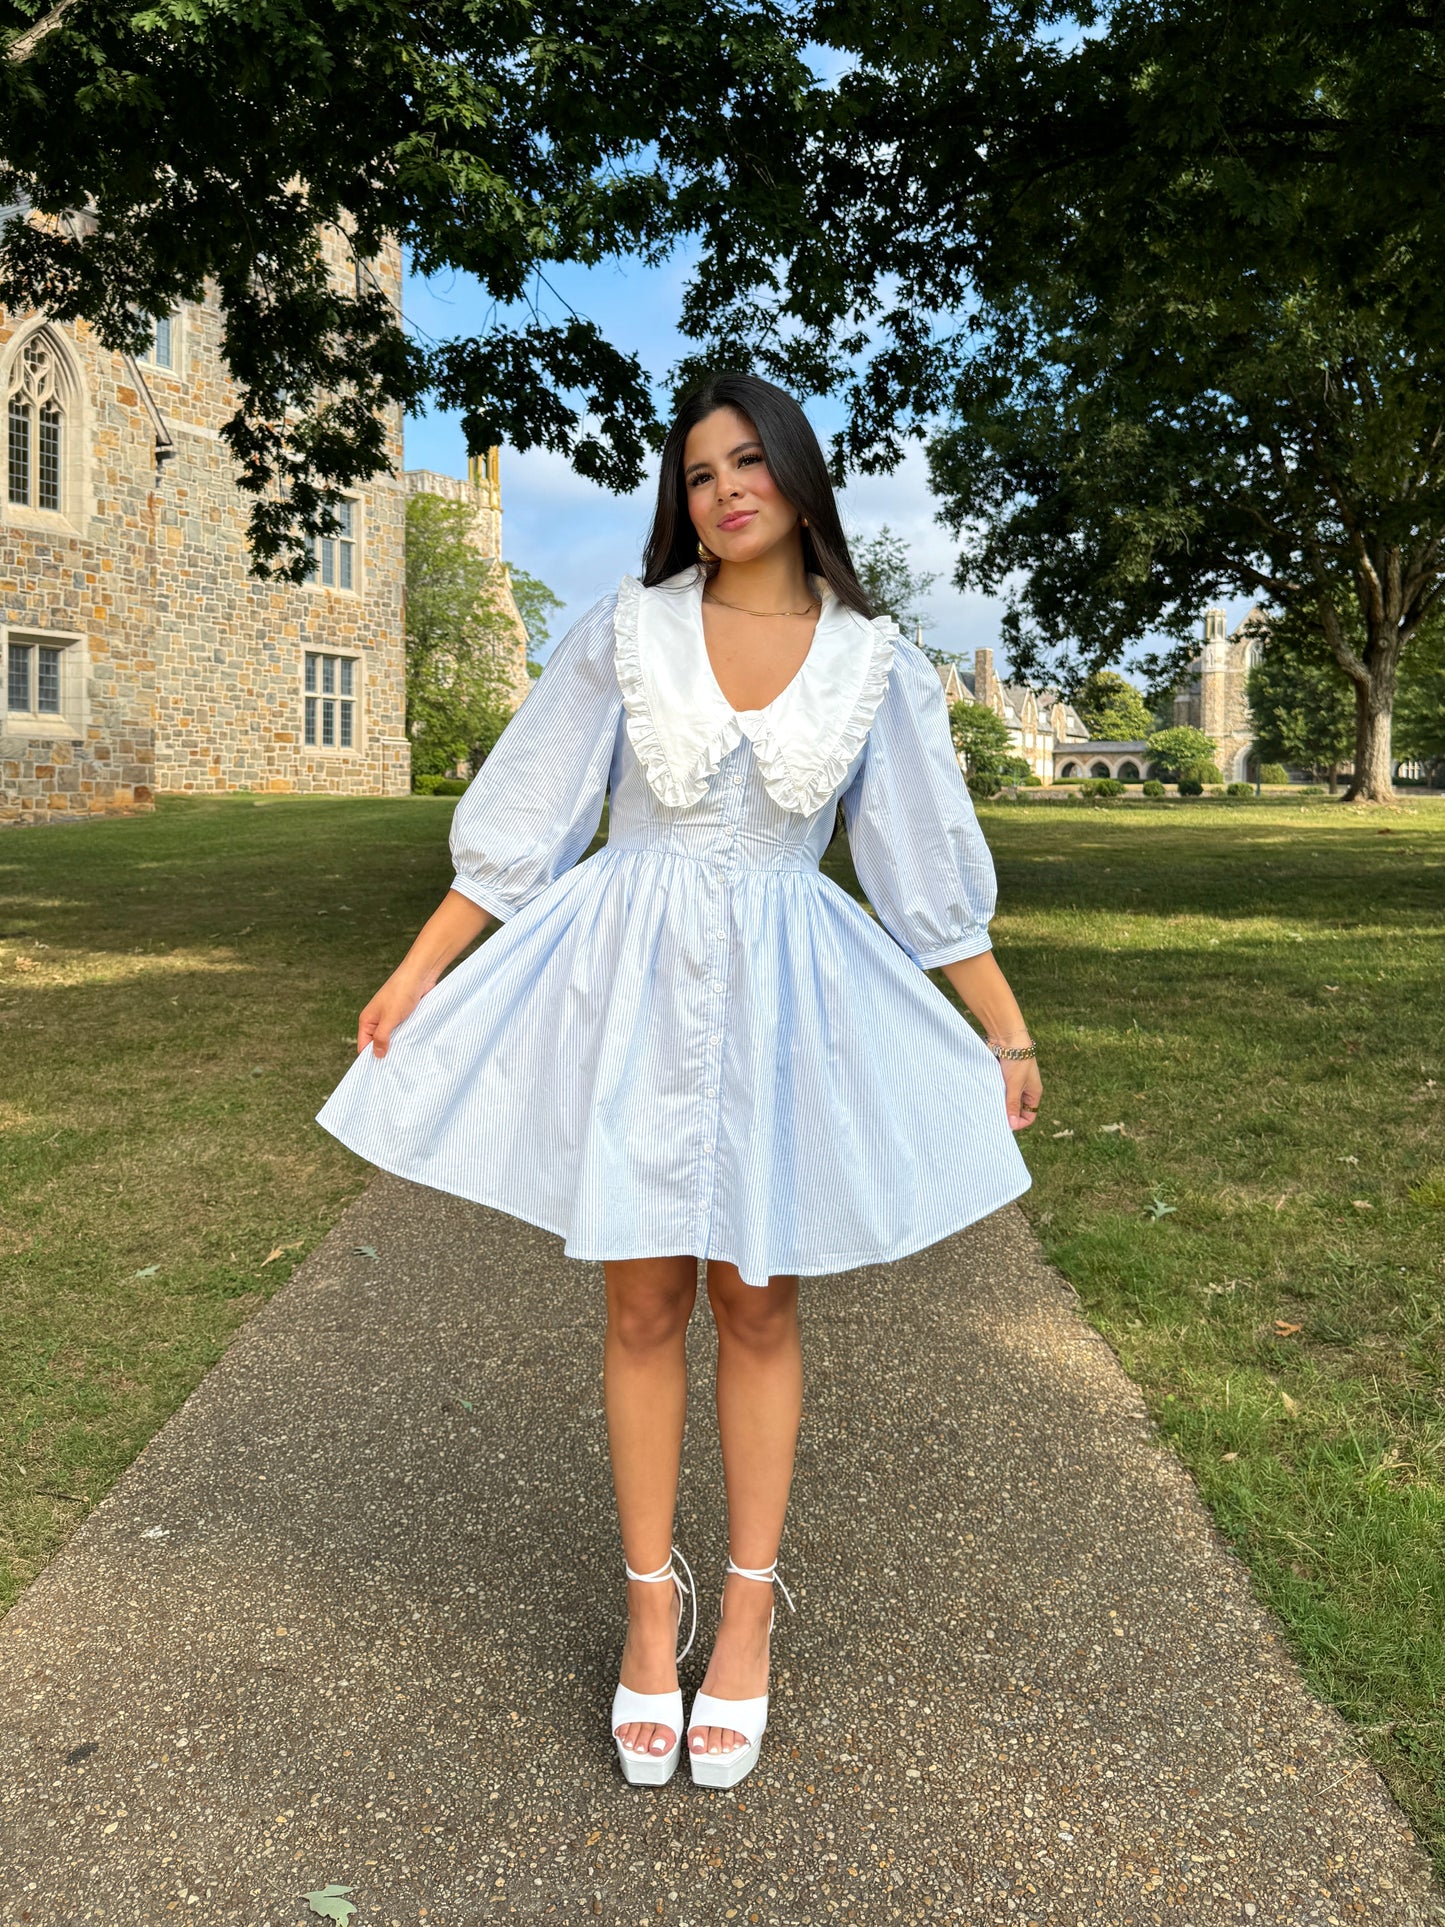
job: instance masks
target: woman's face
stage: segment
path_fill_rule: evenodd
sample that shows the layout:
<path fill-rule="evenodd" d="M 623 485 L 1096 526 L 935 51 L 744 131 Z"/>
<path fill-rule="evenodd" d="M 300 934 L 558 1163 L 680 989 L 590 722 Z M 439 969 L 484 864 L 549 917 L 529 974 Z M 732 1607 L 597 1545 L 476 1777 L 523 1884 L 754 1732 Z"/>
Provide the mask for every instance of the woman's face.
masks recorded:
<path fill-rule="evenodd" d="M 727 562 L 749 562 L 759 558 L 798 529 L 799 514 L 775 486 L 753 422 L 731 407 L 715 409 L 692 428 L 685 441 L 683 460 L 683 484 L 690 517 L 699 538 L 711 552 Z"/>

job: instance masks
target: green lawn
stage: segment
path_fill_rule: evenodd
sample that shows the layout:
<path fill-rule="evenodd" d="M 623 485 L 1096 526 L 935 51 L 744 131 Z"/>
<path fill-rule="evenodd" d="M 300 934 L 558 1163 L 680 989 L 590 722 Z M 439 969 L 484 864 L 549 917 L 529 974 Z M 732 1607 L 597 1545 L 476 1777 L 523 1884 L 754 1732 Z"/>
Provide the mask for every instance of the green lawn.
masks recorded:
<path fill-rule="evenodd" d="M 983 813 L 1001 877 L 995 941 L 1040 1041 L 1046 1104 L 1026 1142 L 1036 1184 L 1022 1203 L 1255 1574 L 1315 1690 L 1350 1718 L 1445 1873 L 1445 1315 L 1441 1254 L 1445 1241 L 1445 807 L 1431 801 L 1365 814 L 1322 802 L 1180 806 L 994 805 Z M 0 841 L 1 1194 L 0 1401 L 9 1444 L 0 1464 L 0 1608 L 9 1603 L 362 1186 L 366 1169 L 311 1121 L 349 1058 L 354 1016 L 446 887 L 449 799 L 165 799 L 153 817 L 12 833 Z M 852 888 L 841 838 L 828 866 Z"/>

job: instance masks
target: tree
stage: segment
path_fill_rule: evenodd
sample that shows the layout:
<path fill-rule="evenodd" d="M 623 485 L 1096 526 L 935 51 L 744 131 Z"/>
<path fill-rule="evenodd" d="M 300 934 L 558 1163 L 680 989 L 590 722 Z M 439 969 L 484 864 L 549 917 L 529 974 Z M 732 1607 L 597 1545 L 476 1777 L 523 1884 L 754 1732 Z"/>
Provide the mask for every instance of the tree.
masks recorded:
<path fill-rule="evenodd" d="M 459 762 L 480 763 L 512 713 L 510 663 L 517 641 L 503 566 L 481 554 L 473 541 L 474 519 L 470 507 L 429 493 L 409 497 L 406 515 L 406 725 L 411 742 L 414 774 L 445 774 Z"/>
<path fill-rule="evenodd" d="M 1256 754 L 1263 760 L 1276 760 L 1306 768 L 1315 776 L 1324 775 L 1333 794 L 1341 766 L 1351 758 L 1355 739 L 1355 710 L 1351 686 L 1326 646 L 1319 627 L 1294 614 L 1273 618 L 1259 659 L 1249 672 L 1247 687 Z"/>
<path fill-rule="evenodd" d="M 1146 739 L 1156 772 L 1171 778 L 1196 777 L 1202 780 L 1220 781 L 1215 762 L 1217 746 L 1213 739 L 1203 732 L 1188 726 L 1175 726 L 1151 732 Z"/>
<path fill-rule="evenodd" d="M 853 556 L 855 571 L 875 614 L 893 616 L 902 632 L 909 633 L 932 626 L 932 618 L 922 612 L 920 604 L 937 578 L 936 574 L 914 571 L 907 542 L 884 524 L 872 538 L 855 546 Z M 936 650 L 924 648 L 934 662 L 955 660 Z"/>
<path fill-rule="evenodd" d="M 1023 780 L 1031 774 L 1028 763 L 1014 753 L 1007 725 L 992 709 L 972 701 L 962 700 L 949 705 L 948 713 L 952 739 L 956 751 L 964 760 L 970 787 L 990 795 L 1006 782 Z"/>
<path fill-rule="evenodd" d="M 534 678 L 541 673 L 542 664 L 536 660 L 536 651 L 550 639 L 549 614 L 564 606 L 562 600 L 536 577 L 509 565 L 508 571 L 513 597 L 527 634 L 527 670 Z"/>
<path fill-rule="evenodd" d="M 833 0 L 817 30 L 847 58 L 811 154 L 795 243 L 749 288 L 746 262 L 712 264 L 689 298 L 688 321 L 702 332 L 711 313 L 770 366 L 837 398 L 846 414 L 834 458 L 886 468 L 938 412 L 953 418 L 931 445 L 932 478 L 961 542 L 960 587 L 1018 583 L 1010 628 L 1015 673 L 1079 673 L 1158 635 L 1182 669 L 1200 605 L 1237 591 L 1315 616 L 1355 695 L 1354 797 L 1390 797 L 1390 724 L 1399 670 L 1445 587 L 1445 236 L 1437 186 L 1445 159 L 1445 43 L 1431 13 L 1376 0 L 1353 6 L 1286 0 L 1264 9 L 1211 0 L 1086 0 L 1067 9 L 949 0 L 913 13 L 902 37 L 863 0 Z M 1361 618 L 1358 647 L 1337 618 L 1342 589 Z"/>
<path fill-rule="evenodd" d="M 390 403 L 413 409 L 428 392 L 461 413 L 469 448 L 541 445 L 566 454 L 580 473 L 618 489 L 633 487 L 658 433 L 649 381 L 636 360 L 578 315 L 548 319 L 548 264 L 666 250 L 682 234 L 753 254 L 790 202 L 786 145 L 811 82 L 794 29 L 776 0 L 579 0 L 540 9 L 477 5 L 474 0 L 279 0 L 260 8 L 238 0 L 157 0 L 143 7 L 59 4 L 38 21 L 35 0 L 0 8 L 0 206 L 19 212 L 0 227 L 0 307 L 90 323 L 108 349 L 137 349 L 148 317 L 215 291 L 225 315 L 221 354 L 237 390 L 236 410 L 222 432 L 253 502 L 250 531 L 255 572 L 302 579 L 312 534 L 336 532 L 329 502 L 387 467 L 381 411 Z M 478 277 L 494 316 L 479 335 L 434 343 L 411 338 L 371 266 L 385 237 L 396 237 L 423 274 L 447 268 Z M 322 256 L 326 235 L 349 262 L 344 276 Z"/>
<path fill-rule="evenodd" d="M 1156 727 L 1154 719 L 1139 690 L 1123 676 L 1111 670 L 1099 669 L 1089 675 L 1074 694 L 1073 705 L 1095 739 L 1105 741 L 1131 741 L 1146 738 Z"/>

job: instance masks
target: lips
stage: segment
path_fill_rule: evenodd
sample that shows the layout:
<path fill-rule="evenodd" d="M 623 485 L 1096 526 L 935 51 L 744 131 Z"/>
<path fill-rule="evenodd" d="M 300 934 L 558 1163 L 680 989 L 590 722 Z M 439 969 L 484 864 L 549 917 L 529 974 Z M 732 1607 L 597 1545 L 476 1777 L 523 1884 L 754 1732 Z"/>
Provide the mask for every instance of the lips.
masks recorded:
<path fill-rule="evenodd" d="M 757 511 L 738 511 L 720 519 L 716 526 L 720 532 L 733 532 L 746 526 L 756 515 Z"/>

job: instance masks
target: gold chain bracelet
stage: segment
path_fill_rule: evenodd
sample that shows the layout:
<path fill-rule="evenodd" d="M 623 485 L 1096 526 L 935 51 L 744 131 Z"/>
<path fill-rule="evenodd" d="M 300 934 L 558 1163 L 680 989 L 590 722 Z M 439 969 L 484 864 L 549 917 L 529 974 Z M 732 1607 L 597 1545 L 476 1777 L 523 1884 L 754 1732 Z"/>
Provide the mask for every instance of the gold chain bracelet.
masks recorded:
<path fill-rule="evenodd" d="M 985 1039 L 987 1046 L 997 1059 L 1012 1061 L 1024 1061 L 1036 1058 L 1036 1045 L 1032 1042 L 1025 1046 L 1006 1046 L 994 1039 Z"/>

